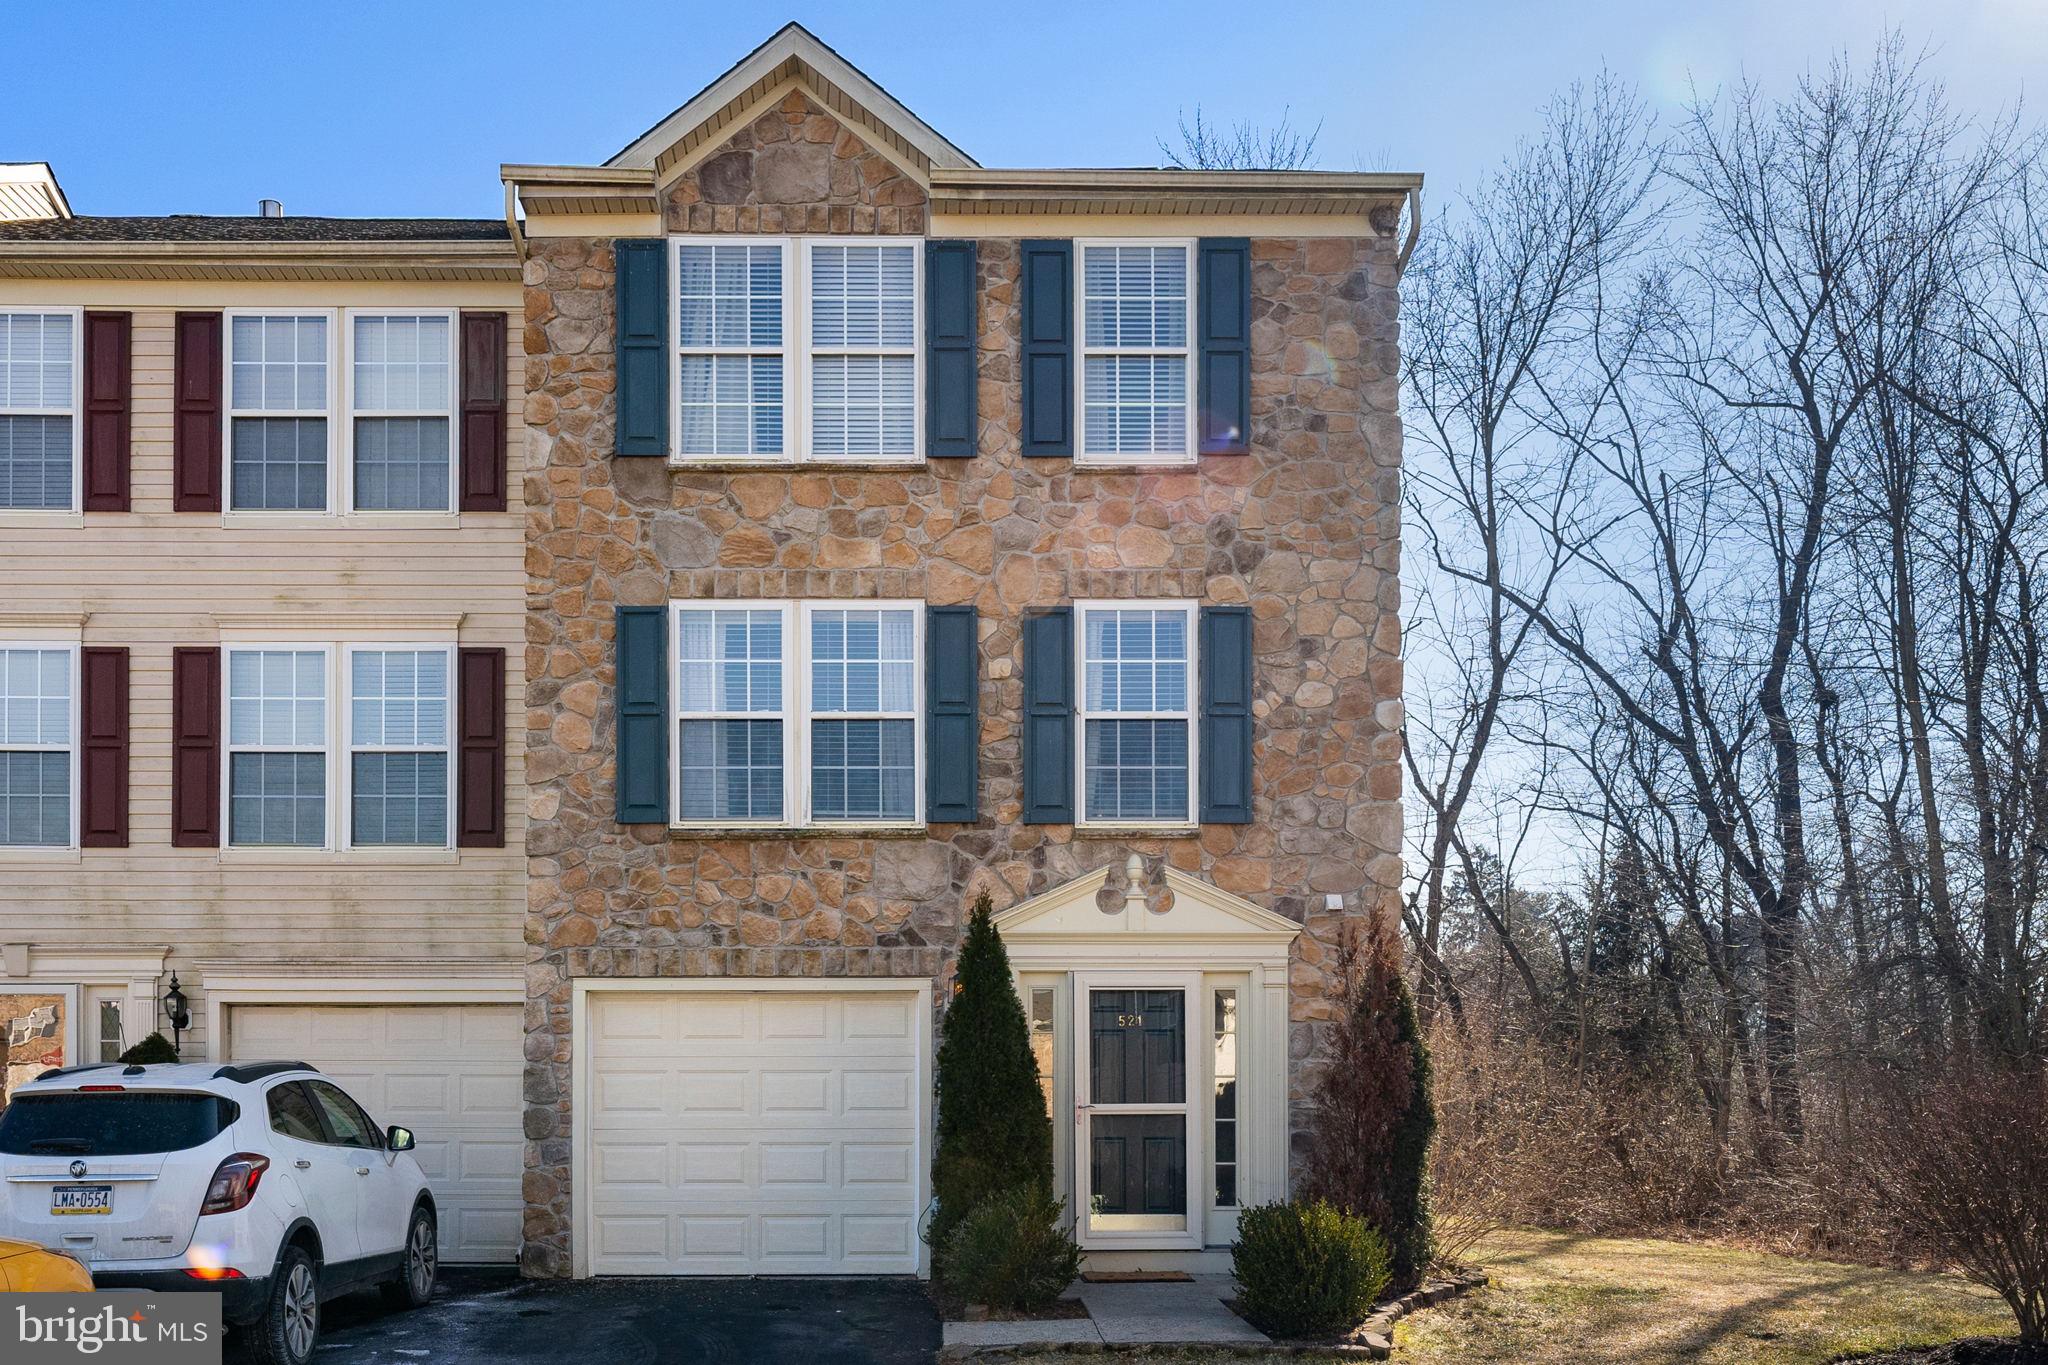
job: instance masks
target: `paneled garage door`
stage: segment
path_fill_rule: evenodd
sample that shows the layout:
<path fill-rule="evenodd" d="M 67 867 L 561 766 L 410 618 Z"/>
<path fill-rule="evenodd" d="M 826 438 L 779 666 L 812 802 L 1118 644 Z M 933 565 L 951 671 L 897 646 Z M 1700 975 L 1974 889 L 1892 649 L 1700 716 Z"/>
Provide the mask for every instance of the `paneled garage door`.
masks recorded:
<path fill-rule="evenodd" d="M 359 1100 L 380 1124 L 404 1125 L 416 1132 L 417 1157 L 438 1205 L 441 1258 L 451 1262 L 508 1262 L 517 1258 L 520 1231 L 523 1142 L 521 1121 L 522 1013 L 517 1005 L 458 1005 L 329 1006 L 237 1005 L 229 1013 L 230 1052 L 238 1060 L 288 1059 L 305 1061 L 332 1077 Z"/>
<path fill-rule="evenodd" d="M 922 997 L 914 992 L 702 992 L 592 992 L 587 1011 L 588 1106 L 587 1127 L 589 1271 L 594 1274 L 912 1274 L 918 1270 L 921 1169 L 927 1158 L 920 1136 L 926 1024 Z"/>

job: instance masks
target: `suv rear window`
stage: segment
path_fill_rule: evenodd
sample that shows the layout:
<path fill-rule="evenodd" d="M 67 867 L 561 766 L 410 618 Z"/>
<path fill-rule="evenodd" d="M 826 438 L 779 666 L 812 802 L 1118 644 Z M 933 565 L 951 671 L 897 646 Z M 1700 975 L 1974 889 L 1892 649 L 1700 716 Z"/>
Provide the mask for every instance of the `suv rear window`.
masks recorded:
<path fill-rule="evenodd" d="M 118 1156 L 180 1151 L 203 1145 L 233 1123 L 240 1111 L 235 1101 L 202 1092 L 129 1092 L 17 1093 L 0 1115 L 0 1154 L 62 1156 Z"/>

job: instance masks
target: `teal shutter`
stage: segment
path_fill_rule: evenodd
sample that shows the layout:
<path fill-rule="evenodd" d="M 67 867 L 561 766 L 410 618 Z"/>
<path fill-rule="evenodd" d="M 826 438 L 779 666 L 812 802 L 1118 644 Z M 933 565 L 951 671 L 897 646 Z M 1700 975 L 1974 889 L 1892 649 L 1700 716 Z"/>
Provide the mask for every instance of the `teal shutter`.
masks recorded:
<path fill-rule="evenodd" d="M 1198 449 L 1201 454 L 1248 454 L 1250 418 L 1250 244 L 1246 238 L 1204 238 L 1198 244 L 1197 287 L 1197 341 Z"/>
<path fill-rule="evenodd" d="M 668 756 L 666 608 L 658 606 L 622 606 L 615 608 L 616 814 L 621 824 L 668 823 Z"/>
<path fill-rule="evenodd" d="M 1074 824 L 1074 723 L 1073 614 L 1071 608 L 1059 608 L 1023 617 L 1024 707 L 1022 746 L 1024 824 Z"/>
<path fill-rule="evenodd" d="M 616 453 L 621 456 L 664 456 L 668 453 L 667 242 L 661 239 L 623 239 L 615 242 L 616 308 Z"/>
<path fill-rule="evenodd" d="M 926 816 L 927 822 L 972 823 L 977 819 L 979 730 L 978 726 L 979 651 L 977 610 L 972 606 L 929 607 L 927 614 L 926 671 L 927 777 Z"/>
<path fill-rule="evenodd" d="M 1249 609 L 1243 606 L 1203 607 L 1200 619 L 1200 669 L 1201 685 L 1199 814 L 1202 823 L 1250 824 L 1252 816 L 1252 625 Z"/>
<path fill-rule="evenodd" d="M 1074 453 L 1074 359 L 1073 248 L 1070 240 L 1026 240 L 1021 245 L 1020 284 L 1022 315 L 1022 454 L 1029 457 L 1070 456 Z"/>
<path fill-rule="evenodd" d="M 932 240 L 926 242 L 926 446 L 929 457 L 970 457 L 976 454 L 978 427 L 977 400 L 977 312 L 976 245 L 973 240 L 948 241 Z"/>

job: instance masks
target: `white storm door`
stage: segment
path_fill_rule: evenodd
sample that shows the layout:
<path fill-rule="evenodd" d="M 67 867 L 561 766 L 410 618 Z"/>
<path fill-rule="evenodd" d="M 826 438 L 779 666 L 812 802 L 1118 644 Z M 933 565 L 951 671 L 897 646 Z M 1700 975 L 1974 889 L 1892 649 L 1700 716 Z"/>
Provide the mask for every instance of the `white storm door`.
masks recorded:
<path fill-rule="evenodd" d="M 1206 1143 L 1195 1098 L 1202 1071 L 1197 1044 L 1207 1017 L 1197 1013 L 1201 978 L 1195 973 L 1077 973 L 1075 980 L 1075 1174 L 1078 1238 L 1085 1248 L 1199 1248 L 1203 1225 L 1197 1216 Z"/>

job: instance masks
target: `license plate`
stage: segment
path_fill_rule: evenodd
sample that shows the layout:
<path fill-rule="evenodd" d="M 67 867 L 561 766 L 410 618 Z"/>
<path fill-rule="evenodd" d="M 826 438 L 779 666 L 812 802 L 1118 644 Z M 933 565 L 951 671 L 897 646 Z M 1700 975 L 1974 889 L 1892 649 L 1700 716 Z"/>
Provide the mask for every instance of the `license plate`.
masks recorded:
<path fill-rule="evenodd" d="M 51 1211 L 53 1215 L 105 1215 L 111 1212 L 111 1186 L 106 1184 L 86 1185 L 56 1185 L 51 1190 Z"/>

